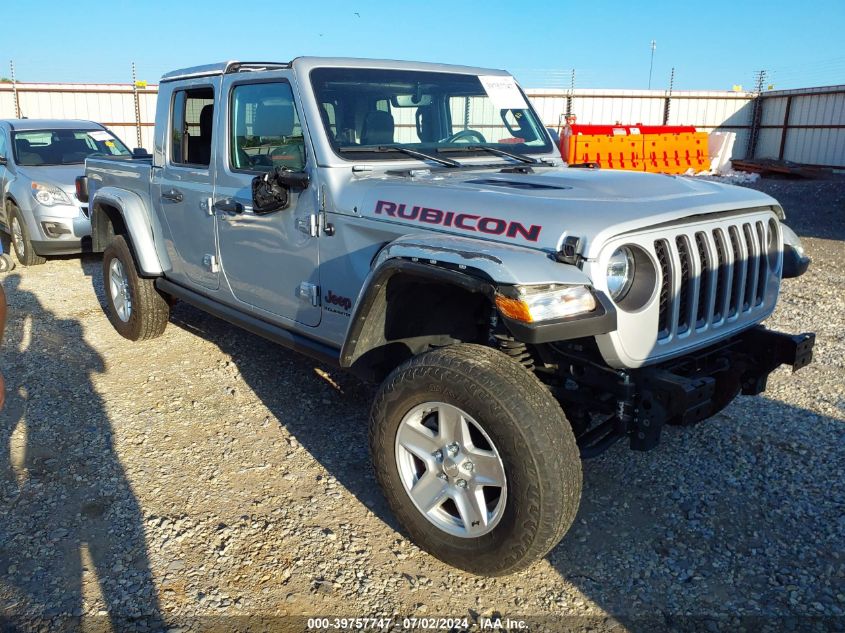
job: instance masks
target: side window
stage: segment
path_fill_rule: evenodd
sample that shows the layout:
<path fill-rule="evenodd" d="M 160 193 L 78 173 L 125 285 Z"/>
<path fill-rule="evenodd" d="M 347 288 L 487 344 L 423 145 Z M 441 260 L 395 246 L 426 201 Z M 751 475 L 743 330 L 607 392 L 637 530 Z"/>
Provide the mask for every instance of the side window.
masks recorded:
<path fill-rule="evenodd" d="M 171 162 L 177 164 L 187 164 L 207 167 L 210 163 L 212 144 L 214 101 L 213 89 L 208 87 L 176 91 L 172 102 L 171 125 Z"/>
<path fill-rule="evenodd" d="M 297 114 L 290 85 L 285 82 L 236 85 L 232 91 L 229 128 L 230 132 L 231 164 L 234 169 L 268 171 L 275 167 L 283 167 L 295 171 L 301 171 L 305 163 L 304 139 L 299 118 Z"/>
<path fill-rule="evenodd" d="M 8 159 L 9 157 L 7 151 L 5 132 L 4 130 L 0 129 L 0 157 Z"/>

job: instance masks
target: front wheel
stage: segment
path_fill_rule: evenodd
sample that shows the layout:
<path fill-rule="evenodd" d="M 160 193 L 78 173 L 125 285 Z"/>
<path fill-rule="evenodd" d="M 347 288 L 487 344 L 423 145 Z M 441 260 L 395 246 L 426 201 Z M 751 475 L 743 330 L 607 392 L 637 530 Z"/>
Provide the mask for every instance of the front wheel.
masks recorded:
<path fill-rule="evenodd" d="M 29 232 L 28 228 L 22 216 L 19 208 L 9 201 L 7 204 L 7 217 L 9 218 L 10 230 L 13 248 L 18 261 L 25 266 L 30 266 L 44 264 L 47 260 L 35 252 Z"/>
<path fill-rule="evenodd" d="M 370 441 L 375 472 L 391 507 L 417 544 L 448 564 L 481 575 L 503 575 L 523 569 L 547 553 L 561 539 L 574 520 L 579 505 L 582 480 L 580 458 L 574 435 L 557 401 L 531 372 L 496 350 L 477 345 L 460 344 L 427 352 L 396 368 L 381 386 L 371 412 Z"/>
<path fill-rule="evenodd" d="M 103 255 L 103 282 L 107 304 L 107 317 L 119 334 L 132 341 L 145 340 L 155 338 L 162 334 L 169 320 L 169 307 L 167 301 L 155 288 L 153 279 L 141 277 L 138 273 L 133 256 L 123 236 L 119 235 L 113 238 Z"/>

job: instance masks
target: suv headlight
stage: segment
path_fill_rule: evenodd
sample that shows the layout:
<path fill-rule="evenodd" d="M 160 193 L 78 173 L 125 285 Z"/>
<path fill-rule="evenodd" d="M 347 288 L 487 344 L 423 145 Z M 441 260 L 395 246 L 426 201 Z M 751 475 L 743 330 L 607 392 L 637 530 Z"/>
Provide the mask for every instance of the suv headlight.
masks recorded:
<path fill-rule="evenodd" d="M 630 248 L 626 246 L 622 246 L 614 251 L 608 261 L 606 272 L 608 290 L 613 300 L 616 301 L 623 299 L 630 289 L 633 282 L 635 270 L 634 254 Z"/>
<path fill-rule="evenodd" d="M 542 286 L 514 286 L 515 296 L 507 296 L 497 293 L 495 300 L 498 308 L 503 316 L 519 321 L 529 323 L 569 317 L 595 310 L 597 306 L 596 300 L 590 288 L 583 286 L 565 286 L 546 285 Z"/>
<path fill-rule="evenodd" d="M 41 204 L 45 206 L 62 205 L 72 205 L 72 202 L 66 193 L 56 186 L 37 182 L 31 183 L 31 191 L 34 198 Z"/>

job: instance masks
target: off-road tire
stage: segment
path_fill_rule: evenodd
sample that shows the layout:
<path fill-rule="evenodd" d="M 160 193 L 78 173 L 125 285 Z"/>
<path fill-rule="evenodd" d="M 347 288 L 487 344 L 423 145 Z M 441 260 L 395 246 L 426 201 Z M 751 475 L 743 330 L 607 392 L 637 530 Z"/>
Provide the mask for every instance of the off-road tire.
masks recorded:
<path fill-rule="evenodd" d="M 560 406 L 544 385 L 521 365 L 495 349 L 473 344 L 458 344 L 430 351 L 415 357 L 395 369 L 383 382 L 372 406 L 370 422 L 370 445 L 375 473 L 393 512 L 418 545 L 446 563 L 478 575 L 504 575 L 523 569 L 542 557 L 559 542 L 572 524 L 579 506 L 582 482 L 581 461 L 573 432 Z M 395 435 L 403 418 L 413 407 L 428 401 L 438 401 L 456 406 L 474 418 L 484 429 L 499 451 L 507 475 L 508 495 L 503 517 L 493 530 L 476 538 L 463 538 L 446 533 L 435 526 L 418 510 L 403 486 L 396 463 Z"/>
<path fill-rule="evenodd" d="M 0 272 L 9 272 L 15 268 L 15 263 L 13 259 L 8 255 L 3 252 L 0 256 Z"/>
<path fill-rule="evenodd" d="M 149 340 L 160 336 L 164 331 L 169 319 L 169 306 L 167 300 L 155 287 L 153 279 L 140 276 L 132 253 L 124 237 L 117 234 L 104 251 L 102 264 L 103 284 L 107 304 L 106 313 L 109 320 L 117 332 L 122 336 L 133 341 Z M 122 265 L 127 277 L 132 308 L 128 320 L 124 321 L 118 316 L 109 287 L 109 278 L 111 262 L 117 258 Z"/>
<path fill-rule="evenodd" d="M 45 257 L 38 255 L 33 247 L 28 228 L 23 218 L 19 208 L 12 201 L 7 201 L 7 217 L 9 221 L 9 228 L 12 239 L 12 246 L 19 263 L 25 266 L 31 266 L 44 264 L 47 261 Z M 13 226 L 16 221 L 22 233 L 23 249 L 19 248 L 18 244 L 14 239 Z"/>

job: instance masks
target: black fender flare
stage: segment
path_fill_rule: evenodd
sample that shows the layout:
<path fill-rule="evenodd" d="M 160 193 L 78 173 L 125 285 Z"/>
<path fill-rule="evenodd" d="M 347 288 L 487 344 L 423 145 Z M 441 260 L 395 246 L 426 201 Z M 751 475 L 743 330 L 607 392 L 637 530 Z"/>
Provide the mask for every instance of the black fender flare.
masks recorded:
<path fill-rule="evenodd" d="M 352 367 L 357 360 L 381 341 L 381 336 L 375 336 L 375 332 L 383 333 L 386 315 L 386 289 L 388 281 L 396 275 L 404 275 L 426 279 L 456 286 L 471 293 L 479 293 L 488 298 L 492 304 L 496 288 L 492 280 L 483 278 L 481 271 L 474 271 L 480 276 L 474 276 L 472 269 L 459 270 L 402 258 L 391 258 L 382 263 L 370 273 L 358 297 L 340 354 L 340 366 L 347 368 Z"/>

